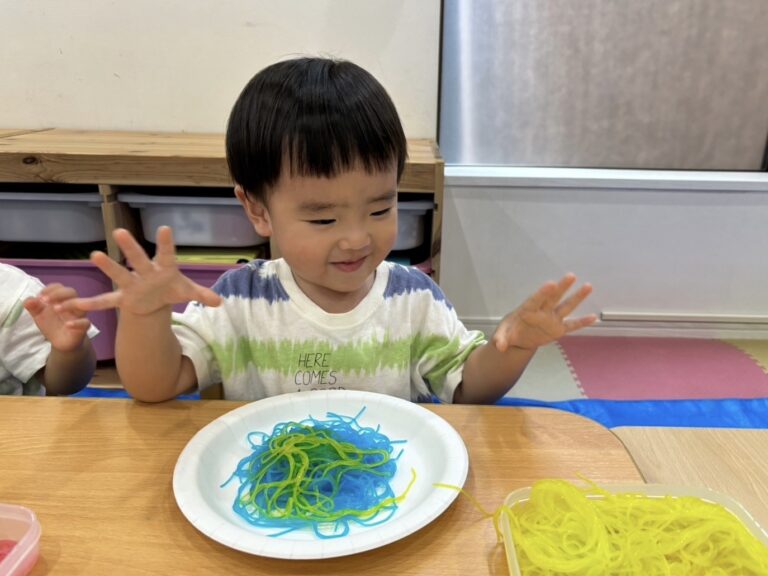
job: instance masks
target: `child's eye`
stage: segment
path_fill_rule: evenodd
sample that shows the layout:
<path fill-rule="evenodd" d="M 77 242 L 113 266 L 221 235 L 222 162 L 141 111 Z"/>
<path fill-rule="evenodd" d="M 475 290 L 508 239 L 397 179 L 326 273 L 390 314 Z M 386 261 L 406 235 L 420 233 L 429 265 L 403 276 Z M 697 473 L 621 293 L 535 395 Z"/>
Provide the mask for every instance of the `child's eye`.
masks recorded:
<path fill-rule="evenodd" d="M 336 221 L 333 219 L 320 219 L 316 220 L 312 220 L 306 221 L 309 223 L 315 225 L 322 226 L 326 226 L 334 223 Z"/>
<path fill-rule="evenodd" d="M 370 215 L 375 216 L 382 216 L 387 214 L 391 212 L 392 208 L 393 207 L 388 207 L 388 208 L 374 212 Z"/>

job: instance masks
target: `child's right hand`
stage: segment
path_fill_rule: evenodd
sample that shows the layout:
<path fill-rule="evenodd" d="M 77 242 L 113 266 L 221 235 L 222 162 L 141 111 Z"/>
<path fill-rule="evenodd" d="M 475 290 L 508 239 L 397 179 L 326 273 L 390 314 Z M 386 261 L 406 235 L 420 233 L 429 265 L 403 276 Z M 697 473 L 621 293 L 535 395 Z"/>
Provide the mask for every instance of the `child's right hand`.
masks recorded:
<path fill-rule="evenodd" d="M 72 301 L 72 305 L 81 310 L 88 311 L 118 308 L 124 313 L 139 315 L 149 315 L 176 304 L 198 301 L 208 306 L 218 306 L 221 302 L 221 297 L 211 290 L 196 283 L 183 275 L 177 265 L 171 227 L 163 226 L 157 230 L 155 258 L 151 259 L 131 234 L 126 229 L 116 229 L 112 235 L 125 256 L 132 270 L 120 265 L 102 252 L 94 252 L 91 257 L 91 262 L 112 279 L 117 287 L 115 291 L 88 298 L 79 298 Z"/>

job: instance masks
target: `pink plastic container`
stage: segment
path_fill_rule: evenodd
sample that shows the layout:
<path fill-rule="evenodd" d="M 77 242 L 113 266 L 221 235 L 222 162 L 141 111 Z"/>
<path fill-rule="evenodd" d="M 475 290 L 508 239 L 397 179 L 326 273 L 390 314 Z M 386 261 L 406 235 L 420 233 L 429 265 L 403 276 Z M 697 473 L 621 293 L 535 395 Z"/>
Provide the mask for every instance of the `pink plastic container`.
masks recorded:
<path fill-rule="evenodd" d="M 5 558 L 0 561 L 0 576 L 23 576 L 29 573 L 37 561 L 39 554 L 39 541 L 41 533 L 41 527 L 34 513 L 30 510 L 21 506 L 0 503 L 0 540 L 14 540 L 16 544 Z"/>
<path fill-rule="evenodd" d="M 180 264 L 179 268 L 183 274 L 195 282 L 206 287 L 211 287 L 218 279 L 222 275 L 227 271 L 241 266 L 241 264 L 230 265 L 228 264 L 212 264 L 208 265 L 198 264 Z M 174 312 L 183 312 L 187 304 L 180 304 L 173 307 Z"/>
<path fill-rule="evenodd" d="M 113 289 L 111 280 L 87 260 L 56 260 L 34 259 L 2 259 L 3 262 L 16 267 L 37 278 L 45 284 L 57 282 L 75 288 L 81 297 L 98 295 Z M 114 309 L 88 313 L 89 318 L 99 331 L 99 335 L 92 341 L 98 360 L 110 360 L 114 358 L 114 347 L 117 319 Z"/>

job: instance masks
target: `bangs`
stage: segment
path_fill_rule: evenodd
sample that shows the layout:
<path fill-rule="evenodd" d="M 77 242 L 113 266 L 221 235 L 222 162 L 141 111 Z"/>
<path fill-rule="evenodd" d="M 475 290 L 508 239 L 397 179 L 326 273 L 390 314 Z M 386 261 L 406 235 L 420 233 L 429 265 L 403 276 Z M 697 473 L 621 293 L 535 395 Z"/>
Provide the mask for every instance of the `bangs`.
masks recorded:
<path fill-rule="evenodd" d="M 399 135 L 394 127 L 384 121 L 362 102 L 355 106 L 337 101 L 334 109 L 300 111 L 296 116 L 299 120 L 285 135 L 282 148 L 284 161 L 289 162 L 287 168 L 292 176 L 332 177 L 357 168 L 362 168 L 369 173 L 386 171 L 398 167 L 398 180 L 407 155 L 399 144 Z"/>

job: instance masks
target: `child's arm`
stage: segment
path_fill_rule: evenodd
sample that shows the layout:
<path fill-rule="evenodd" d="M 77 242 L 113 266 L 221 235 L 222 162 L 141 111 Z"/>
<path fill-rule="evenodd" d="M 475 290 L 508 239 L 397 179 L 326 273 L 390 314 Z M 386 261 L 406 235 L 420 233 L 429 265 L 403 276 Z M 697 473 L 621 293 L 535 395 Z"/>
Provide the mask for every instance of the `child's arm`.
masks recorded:
<path fill-rule="evenodd" d="M 222 299 L 210 289 L 198 285 L 183 275 L 177 267 L 171 228 L 161 226 L 157 233 L 157 246 L 155 258 L 151 260 L 127 230 L 119 229 L 114 232 L 114 238 L 126 257 L 133 270 L 128 270 L 101 252 L 94 252 L 91 261 L 115 282 L 117 290 L 91 298 L 77 299 L 76 306 L 85 311 L 119 307 L 119 317 L 116 341 L 116 363 L 123 385 L 132 397 L 146 402 L 158 402 L 170 399 L 195 387 L 197 382 L 192 362 L 182 354 L 181 347 L 171 328 L 171 312 L 173 304 L 196 300 L 209 306 L 218 306 Z"/>
<path fill-rule="evenodd" d="M 462 383 L 458 386 L 454 394 L 454 403 L 493 403 L 505 394 L 518 380 L 538 347 L 554 341 L 569 333 L 592 324 L 597 320 L 595 314 L 573 319 L 567 318 L 591 292 L 591 286 L 587 283 L 569 297 L 562 299 L 576 281 L 575 275 L 567 274 L 558 283 L 548 282 L 518 308 L 503 318 L 489 343 L 474 350 L 467 359 L 464 366 Z"/>
<path fill-rule="evenodd" d="M 87 335 L 90 323 L 83 312 L 75 310 L 66 311 L 62 309 L 62 304 L 77 297 L 77 292 L 72 288 L 57 284 L 52 284 L 45 287 L 37 296 L 25 299 L 24 306 L 34 320 L 38 328 L 51 345 L 51 350 L 45 365 L 38 375 L 45 387 L 47 395 L 73 394 L 84 388 L 92 378 L 96 364 L 95 352 Z"/>

